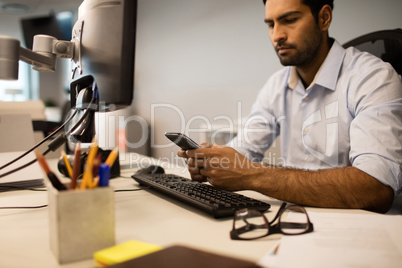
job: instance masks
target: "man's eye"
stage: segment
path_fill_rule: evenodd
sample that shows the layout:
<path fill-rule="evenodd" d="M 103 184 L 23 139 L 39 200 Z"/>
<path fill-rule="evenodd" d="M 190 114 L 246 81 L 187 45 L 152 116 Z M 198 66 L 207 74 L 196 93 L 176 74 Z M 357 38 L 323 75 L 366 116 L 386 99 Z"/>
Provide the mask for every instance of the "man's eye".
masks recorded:
<path fill-rule="evenodd" d="M 286 19 L 285 22 L 289 24 L 292 23 L 296 22 L 298 20 L 296 18 L 292 18 L 290 19 Z"/>

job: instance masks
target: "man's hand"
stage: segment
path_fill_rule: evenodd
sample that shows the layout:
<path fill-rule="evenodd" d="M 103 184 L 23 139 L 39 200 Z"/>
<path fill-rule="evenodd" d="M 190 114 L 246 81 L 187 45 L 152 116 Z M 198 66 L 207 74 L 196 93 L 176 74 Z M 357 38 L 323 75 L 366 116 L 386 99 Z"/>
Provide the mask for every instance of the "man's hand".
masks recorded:
<path fill-rule="evenodd" d="M 189 169 L 191 174 L 198 180 L 201 178 L 203 180 L 207 179 L 211 184 L 219 188 L 233 191 L 249 189 L 257 176 L 263 172 L 263 168 L 262 164 L 253 162 L 248 159 L 233 148 L 220 145 L 215 145 L 193 150 L 187 152 Z"/>
<path fill-rule="evenodd" d="M 368 174 L 352 166 L 314 171 L 300 170 L 265 166 L 251 161 L 231 147 L 216 145 L 212 146 L 204 144 L 202 148 L 186 151 L 179 151 L 178 155 L 187 159 L 189 170 L 193 179 L 199 181 L 207 180 L 216 187 L 231 191 L 248 190 L 254 190 L 271 197 L 289 202 L 307 206 L 334 208 L 343 208 L 366 209 L 372 211 L 384 213 L 389 209 L 393 200 L 393 191 L 391 187 L 384 184 Z"/>
<path fill-rule="evenodd" d="M 201 176 L 200 169 L 204 167 L 203 163 L 204 159 L 196 159 L 188 155 L 193 155 L 191 152 L 195 150 L 187 150 L 180 149 L 177 153 L 179 157 L 186 158 L 186 160 L 190 174 L 192 179 L 196 181 L 205 182 L 207 181 L 207 177 L 202 175 Z M 201 148 L 211 148 L 212 144 L 207 143 L 204 143 L 200 144 Z M 194 149 L 197 150 L 199 149 Z"/>

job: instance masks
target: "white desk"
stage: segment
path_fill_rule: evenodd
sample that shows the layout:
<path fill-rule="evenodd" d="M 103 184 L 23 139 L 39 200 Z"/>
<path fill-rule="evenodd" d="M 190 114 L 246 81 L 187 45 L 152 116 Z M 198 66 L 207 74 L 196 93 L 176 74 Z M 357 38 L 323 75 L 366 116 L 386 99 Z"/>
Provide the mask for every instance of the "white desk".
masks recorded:
<path fill-rule="evenodd" d="M 144 190 L 132 192 L 115 192 L 116 226 L 116 245 L 130 240 L 137 240 L 164 246 L 183 244 L 209 251 L 253 261 L 257 261 L 272 248 L 282 236 L 274 235 L 254 241 L 234 241 L 230 239 L 229 232 L 232 227 L 232 218 L 215 219 L 195 209 L 159 194 L 154 194 Z M 37 209 L 14 209 L 0 210 L 0 267 L 60 267 L 49 248 L 49 223 L 47 207 Z M 37 206 L 47 204 L 47 192 L 17 191 L 0 193 L 0 206 Z M 122 171 L 122 178 L 112 179 L 110 184 L 116 189 L 134 189 L 139 188 L 137 183 L 129 177 L 134 173 L 135 169 Z M 273 206 L 267 214 L 268 219 L 274 216 L 281 202 L 253 192 L 241 192 L 247 195 L 269 203 Z M 64 265 L 62 267 L 94 267 L 93 259 Z M 330 210 L 334 212 L 356 213 L 356 210 Z M 178 169 L 168 169 L 165 173 L 177 173 Z M 309 208 L 308 211 L 329 211 L 322 209 L 315 209 Z M 359 213 L 368 213 L 360 210 Z M 55 162 L 51 163 L 55 166 Z"/>

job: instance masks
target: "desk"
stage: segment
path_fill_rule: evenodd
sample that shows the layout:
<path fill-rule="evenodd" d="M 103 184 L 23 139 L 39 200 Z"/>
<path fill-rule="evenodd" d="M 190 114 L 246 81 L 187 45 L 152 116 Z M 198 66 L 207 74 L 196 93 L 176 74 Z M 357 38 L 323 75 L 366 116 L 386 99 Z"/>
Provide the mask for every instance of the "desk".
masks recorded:
<path fill-rule="evenodd" d="M 232 227 L 232 218 L 215 219 L 193 208 L 159 194 L 150 193 L 146 190 L 131 192 L 115 192 L 116 226 L 116 245 L 130 240 L 137 240 L 160 245 L 164 247 L 176 244 L 182 244 L 209 251 L 253 261 L 257 261 L 265 254 L 276 245 L 281 236 L 274 235 L 255 241 L 234 241 L 229 238 L 229 232 Z M 60 267 L 49 248 L 49 221 L 47 208 L 40 208 L 36 209 L 14 209 L 0 210 L 0 267 Z M 37 206 L 47 204 L 47 192 L 19 191 L 0 193 L 0 206 Z M 136 169 L 122 170 L 121 177 L 111 180 L 111 186 L 117 189 L 138 189 L 138 184 L 130 177 Z M 279 207 L 281 202 L 251 191 L 246 191 L 241 194 L 244 194 L 269 203 L 273 206 L 265 216 L 272 219 Z M 61 267 L 94 267 L 93 259 L 80 262 L 70 263 Z M 330 210 L 332 212 L 355 213 L 369 213 L 364 211 L 348 210 Z M 183 176 L 182 170 L 174 167 L 166 169 L 166 173 L 179 173 Z M 308 211 L 315 211 L 324 212 L 329 210 L 308 208 Z M 49 161 L 52 166 L 56 166 L 56 161 Z"/>

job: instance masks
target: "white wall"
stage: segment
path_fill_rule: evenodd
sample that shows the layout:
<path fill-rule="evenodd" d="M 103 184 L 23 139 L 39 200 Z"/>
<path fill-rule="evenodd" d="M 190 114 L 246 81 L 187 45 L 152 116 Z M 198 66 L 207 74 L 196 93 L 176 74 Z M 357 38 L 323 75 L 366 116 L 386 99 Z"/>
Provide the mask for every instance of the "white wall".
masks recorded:
<path fill-rule="evenodd" d="M 248 114 L 257 93 L 270 75 L 281 67 L 269 40 L 267 27 L 264 23 L 264 8 L 261 0 L 139 0 L 138 9 L 135 80 L 133 111 L 150 122 L 154 137 L 153 157 L 173 157 L 178 147 L 158 148 L 156 146 L 165 145 L 169 142 L 162 134 L 166 131 L 188 131 L 185 125 L 191 123 L 190 129 L 201 126 L 201 120 L 190 122 L 197 116 L 203 116 L 213 124 L 219 123 L 228 126 L 226 120 L 214 120 L 215 117 L 225 115 L 234 120 Z M 343 43 L 368 32 L 385 29 L 402 28 L 401 18 L 402 0 L 335 0 L 334 20 L 329 33 Z M 201 143 L 200 135 L 190 131 L 190 136 Z M 152 109 L 152 105 L 164 105 L 164 108 Z"/>
<path fill-rule="evenodd" d="M 204 116 L 212 122 L 214 117 L 224 115 L 236 119 L 238 102 L 242 105 L 242 117 L 247 115 L 258 91 L 264 83 L 269 74 L 279 67 L 277 59 L 270 55 L 269 42 L 264 21 L 264 10 L 261 0 L 223 0 L 219 1 L 205 0 L 139 0 L 138 8 L 135 85 L 134 94 L 134 111 L 151 122 L 152 118 L 152 104 L 161 104 L 172 105 L 172 107 L 154 109 L 155 115 L 152 127 L 156 145 L 166 145 L 169 141 L 162 135 L 166 131 L 183 131 L 186 124 L 196 116 Z M 169 156 L 171 152 L 177 152 L 177 147 L 158 149 L 154 147 L 153 156 Z M 200 141 L 198 135 L 190 134 L 195 140 Z M 191 124 L 192 128 L 199 126 L 199 121 Z M 181 121 L 181 116 L 185 116 L 184 125 Z"/>
<path fill-rule="evenodd" d="M 402 0 L 384 0 L 380 1 L 376 0 L 335 0 L 334 17 L 330 30 L 330 34 L 334 37 L 341 43 L 345 43 L 363 34 L 386 29 L 402 28 L 402 19 L 401 15 L 402 5 Z"/>
<path fill-rule="evenodd" d="M 152 152 L 155 157 L 169 157 L 178 150 L 175 146 L 167 148 L 156 147 L 169 143 L 162 133 L 166 131 L 187 131 L 186 124 L 193 128 L 201 126 L 202 120 L 190 121 L 198 116 L 203 116 L 214 125 L 222 124 L 228 126 L 227 120 L 213 120 L 219 116 L 227 116 L 234 121 L 247 115 L 258 92 L 269 76 L 281 67 L 269 41 L 267 26 L 263 23 L 264 9 L 261 0 L 138 0 L 138 11 L 134 100 L 132 107 L 124 111 L 127 115 L 136 114 L 146 119 L 151 125 L 154 146 Z M 361 34 L 384 29 L 402 28 L 400 12 L 402 8 L 402 0 L 335 0 L 334 21 L 329 33 L 343 43 Z M 0 13 L 0 33 L 22 39 L 19 28 L 19 16 Z M 56 81 L 45 73 L 41 79 L 41 92 L 48 94 L 60 93 L 65 87 L 65 81 Z M 191 132 L 190 136 L 202 143 L 200 134 Z M 153 110 L 152 105 L 164 105 Z"/>

